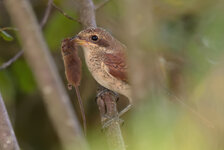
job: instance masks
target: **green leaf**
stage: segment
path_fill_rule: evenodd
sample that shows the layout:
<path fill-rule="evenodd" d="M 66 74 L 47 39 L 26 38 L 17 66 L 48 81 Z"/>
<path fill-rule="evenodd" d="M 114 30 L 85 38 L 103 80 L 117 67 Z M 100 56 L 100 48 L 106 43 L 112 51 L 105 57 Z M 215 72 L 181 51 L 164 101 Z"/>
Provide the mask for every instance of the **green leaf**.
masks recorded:
<path fill-rule="evenodd" d="M 13 37 L 11 35 L 4 31 L 0 31 L 0 35 L 4 40 L 8 41 L 12 41 L 13 39 Z"/>

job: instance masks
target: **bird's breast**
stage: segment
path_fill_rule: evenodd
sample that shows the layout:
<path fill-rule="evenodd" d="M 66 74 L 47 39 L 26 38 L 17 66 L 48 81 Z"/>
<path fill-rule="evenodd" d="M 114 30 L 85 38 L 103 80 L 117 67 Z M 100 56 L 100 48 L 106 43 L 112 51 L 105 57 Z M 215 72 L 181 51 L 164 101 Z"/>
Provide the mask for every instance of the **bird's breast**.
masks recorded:
<path fill-rule="evenodd" d="M 99 70 L 100 69 L 101 57 L 100 59 L 99 55 L 92 53 L 88 52 L 90 51 L 84 50 L 85 58 L 86 63 L 90 72 L 92 73 Z"/>
<path fill-rule="evenodd" d="M 102 55 L 95 53 L 91 53 L 88 51 L 84 50 L 85 56 L 85 60 L 89 70 L 96 81 L 103 86 L 113 91 L 117 92 L 126 96 L 128 96 L 129 89 L 130 89 L 129 85 L 123 82 L 122 81 L 115 78 L 106 71 L 105 67 L 101 66 L 104 64 L 103 61 Z"/>
<path fill-rule="evenodd" d="M 103 86 L 109 88 L 108 86 L 110 83 L 110 79 L 111 81 L 110 77 L 101 66 L 102 62 L 102 59 L 100 55 L 91 53 L 86 53 L 85 56 L 86 63 L 88 67 L 89 70 L 96 81 Z"/>

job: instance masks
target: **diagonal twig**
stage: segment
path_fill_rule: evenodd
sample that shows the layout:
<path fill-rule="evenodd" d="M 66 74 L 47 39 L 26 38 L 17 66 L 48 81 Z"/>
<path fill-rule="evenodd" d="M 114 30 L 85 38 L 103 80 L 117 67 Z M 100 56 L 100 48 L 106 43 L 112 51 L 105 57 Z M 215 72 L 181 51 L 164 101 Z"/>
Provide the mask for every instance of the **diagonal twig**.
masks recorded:
<path fill-rule="evenodd" d="M 95 6 L 95 10 L 97 11 L 108 3 L 110 0 L 105 0 L 101 2 Z"/>
<path fill-rule="evenodd" d="M 49 17 L 50 13 L 52 9 L 52 6 L 63 15 L 70 20 L 75 21 L 79 23 L 81 22 L 77 19 L 75 19 L 67 14 L 55 4 L 54 4 L 53 0 L 48 0 L 48 3 L 46 8 L 45 11 L 44 15 L 40 23 L 40 27 L 43 28 L 46 24 Z M 0 67 L 0 71 L 7 68 L 8 67 L 19 58 L 22 56 L 23 52 L 23 50 L 20 50 L 17 54 L 6 62 L 1 65 Z M 5 28 L 1 28 L 0 31 L 9 30 L 13 30 L 17 31 L 17 29 L 12 27 L 3 27 Z"/>
<path fill-rule="evenodd" d="M 40 23 L 40 27 L 43 28 L 45 24 L 46 24 L 50 14 L 52 7 L 53 0 L 48 0 L 48 6 L 46 7 L 44 15 Z M 8 67 L 13 63 L 19 58 L 21 57 L 24 51 L 23 50 L 19 50 L 21 51 L 17 52 L 17 54 L 6 62 L 1 65 L 0 67 L 0 71 L 7 68 Z M 9 27 L 3 27 L 5 28 L 1 28 L 0 31 L 9 30 L 13 30 L 17 31 L 18 30 L 17 28 Z"/>
<path fill-rule="evenodd" d="M 0 28 L 0 32 L 3 31 L 8 30 L 12 30 L 17 31 L 17 28 L 11 27 L 2 27 L 4 28 Z"/>
<path fill-rule="evenodd" d="M 19 150 L 19 146 L 15 135 L 9 118 L 4 102 L 0 92 L 0 149 L 3 150 Z"/>
<path fill-rule="evenodd" d="M 63 15 L 68 19 L 74 21 L 75 21 L 79 23 L 81 22 L 79 20 L 74 18 L 70 16 L 66 13 L 54 3 L 52 1 L 52 6 Z"/>
<path fill-rule="evenodd" d="M 53 0 L 48 0 L 48 3 L 46 8 L 45 11 L 44 15 L 40 23 L 41 30 L 44 26 L 45 26 L 49 17 L 50 13 L 52 9 L 52 6 L 51 6 L 53 2 Z"/>
<path fill-rule="evenodd" d="M 45 11 L 44 15 L 40 24 L 40 27 L 43 28 L 47 21 L 49 17 L 52 7 L 53 0 L 48 0 L 48 3 L 46 8 Z"/>
<path fill-rule="evenodd" d="M 14 56 L 9 60 L 1 65 L 0 67 L 0 71 L 6 68 L 12 64 L 14 62 L 23 54 L 23 50 L 20 51 Z"/>

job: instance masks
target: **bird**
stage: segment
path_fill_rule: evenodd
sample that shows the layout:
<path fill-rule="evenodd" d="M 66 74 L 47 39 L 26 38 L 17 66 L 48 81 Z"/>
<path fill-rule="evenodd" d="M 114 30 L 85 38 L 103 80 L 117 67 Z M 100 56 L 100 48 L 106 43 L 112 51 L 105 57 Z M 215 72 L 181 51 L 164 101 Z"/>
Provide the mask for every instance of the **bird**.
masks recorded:
<path fill-rule="evenodd" d="M 102 28 L 98 27 L 91 27 L 81 31 L 75 36 L 70 40 L 74 40 L 74 42 L 83 48 L 84 52 L 85 60 L 89 70 L 96 81 L 101 85 L 108 89 L 123 95 L 129 99 L 129 105 L 120 112 L 119 115 L 120 117 L 122 115 L 132 108 L 133 102 L 132 97 L 131 86 L 128 80 L 128 68 L 126 60 L 127 47 L 118 40 L 112 36 L 109 32 Z M 193 113 L 197 115 L 203 121 L 211 127 L 212 123 L 196 111 L 192 109 L 187 105 L 181 101 L 175 96 L 178 101 Z M 106 127 L 110 123 L 110 119 L 106 124 Z"/>
<path fill-rule="evenodd" d="M 75 36 L 71 39 L 76 43 L 83 48 L 85 60 L 88 68 L 93 77 L 99 84 L 108 89 L 112 91 L 120 94 L 126 96 L 129 100 L 129 105 L 119 113 L 120 117 L 132 107 L 132 100 L 131 87 L 128 81 L 128 67 L 126 61 L 126 55 L 127 47 L 118 40 L 112 36 L 109 32 L 102 28 L 98 27 L 91 27 L 81 31 Z"/>

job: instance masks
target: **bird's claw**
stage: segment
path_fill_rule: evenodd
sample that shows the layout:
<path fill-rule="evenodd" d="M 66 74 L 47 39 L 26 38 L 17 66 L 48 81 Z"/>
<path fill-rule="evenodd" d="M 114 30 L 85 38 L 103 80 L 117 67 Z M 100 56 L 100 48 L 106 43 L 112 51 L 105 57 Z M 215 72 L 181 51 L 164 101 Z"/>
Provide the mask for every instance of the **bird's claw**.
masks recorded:
<path fill-rule="evenodd" d="M 102 95 L 106 92 L 109 92 L 116 96 L 116 103 L 119 99 L 119 94 L 115 92 L 105 88 L 106 89 L 104 89 L 98 93 L 97 92 L 96 99 Z"/>

